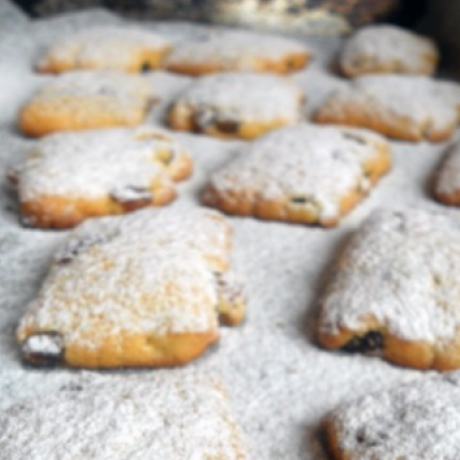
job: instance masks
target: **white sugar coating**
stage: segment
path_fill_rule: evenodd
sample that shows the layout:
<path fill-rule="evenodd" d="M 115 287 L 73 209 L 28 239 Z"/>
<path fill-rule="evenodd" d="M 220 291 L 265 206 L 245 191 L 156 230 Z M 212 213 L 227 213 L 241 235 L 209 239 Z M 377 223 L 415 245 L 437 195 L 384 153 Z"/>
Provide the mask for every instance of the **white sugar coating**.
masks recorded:
<path fill-rule="evenodd" d="M 341 326 L 353 330 L 360 330 L 369 316 L 388 328 L 389 333 L 403 339 L 424 341 L 441 347 L 455 336 L 460 325 L 460 283 L 456 277 L 460 267 L 460 220 L 457 216 L 440 211 L 408 210 L 401 211 L 380 210 L 371 215 L 357 232 L 338 261 L 321 303 L 320 329 L 327 333 L 336 333 Z"/>
<path fill-rule="evenodd" d="M 448 88 L 444 84 L 424 76 L 384 75 L 370 75 L 357 78 L 352 81 L 350 87 L 339 90 L 331 95 L 330 99 L 325 103 L 329 105 L 330 111 L 340 112 L 343 107 L 351 108 L 355 105 L 359 107 L 365 107 L 370 118 L 375 113 L 390 124 L 395 124 L 394 117 L 402 117 L 407 121 L 423 128 L 428 127 L 441 130 L 456 124 L 458 119 L 457 110 L 457 101 L 447 99 Z"/>
<path fill-rule="evenodd" d="M 235 121 L 243 122 L 252 121 L 259 122 L 283 119 L 289 122 L 294 123 L 300 119 L 300 107 L 302 92 L 295 82 L 286 78 L 267 74 L 231 72 L 205 76 L 200 78 L 181 94 L 176 103 L 181 107 L 187 107 L 197 112 L 196 122 L 204 126 L 216 119 L 220 121 Z"/>
<path fill-rule="evenodd" d="M 75 230 L 66 246 L 61 249 L 36 299 L 31 302 L 19 326 L 19 337 L 30 327 L 42 331 L 55 331 L 62 335 L 65 346 L 79 345 L 89 348 L 96 347 L 109 337 L 122 333 L 127 335 L 147 333 L 151 335 L 164 336 L 170 333 L 201 332 L 215 331 L 217 327 L 217 284 L 214 273 L 214 260 L 219 258 L 226 262 L 228 247 L 228 227 L 222 216 L 212 211 L 193 209 L 179 206 L 163 212 L 149 209 L 126 216 L 89 221 Z"/>
<path fill-rule="evenodd" d="M 108 129 L 71 133 L 59 133 L 48 136 L 37 142 L 33 149 L 29 152 L 25 161 L 20 169 L 18 187 L 21 201 L 32 201 L 44 196 L 60 196 L 66 198 L 102 198 L 119 190 L 126 192 L 129 188 L 150 189 L 153 181 L 160 178 L 164 183 L 169 183 L 166 166 L 160 157 L 162 152 L 172 152 L 171 162 L 179 157 L 187 155 L 182 147 L 171 137 L 162 130 L 154 127 L 145 126 L 132 129 Z"/>
<path fill-rule="evenodd" d="M 452 194 L 460 191 L 460 144 L 458 143 L 449 149 L 437 175 L 435 187 L 437 193 L 446 194 Z"/>
<path fill-rule="evenodd" d="M 437 53 L 436 47 L 431 40 L 395 26 L 385 25 L 373 25 L 358 30 L 345 44 L 340 57 L 341 67 L 350 74 L 361 73 L 378 73 L 381 66 L 397 73 L 431 73 L 434 69 Z"/>
<path fill-rule="evenodd" d="M 57 99 L 62 98 L 64 102 L 66 97 L 97 98 L 113 100 L 118 104 L 127 108 L 140 103 L 146 103 L 154 97 L 154 92 L 148 80 L 141 76 L 112 71 L 79 71 L 77 70 L 60 75 L 47 83 L 36 93 L 35 98 L 44 98 Z"/>
<path fill-rule="evenodd" d="M 430 377 L 397 385 L 381 392 L 376 392 L 342 405 L 330 415 L 340 446 L 346 453 L 346 458 L 350 460 L 431 460 L 435 459 L 450 460 L 457 460 L 460 456 L 460 374 L 443 377 Z"/>
<path fill-rule="evenodd" d="M 388 149 L 386 141 L 380 136 L 365 130 L 318 126 L 304 124 L 282 129 L 269 134 L 241 151 L 240 156 L 212 176 L 209 184 L 219 192 L 240 193 L 255 190 L 257 195 L 269 200 L 289 201 L 294 198 L 307 198 L 319 207 L 320 218 L 339 218 L 340 200 L 358 187 L 363 192 L 368 191 L 371 185 L 365 173 L 365 165 L 379 159 L 383 149 Z"/>
<path fill-rule="evenodd" d="M 88 66 L 107 69 L 121 70 L 130 65 L 136 53 L 146 50 L 153 52 L 157 52 L 167 49 L 171 46 L 169 40 L 159 34 L 140 28 L 130 28 L 119 26 L 107 26 L 103 27 L 94 27 L 82 30 L 53 44 L 39 62 L 39 66 L 45 66 L 50 62 L 56 61 L 77 68 L 84 68 Z"/>
<path fill-rule="evenodd" d="M 248 458 L 241 431 L 232 414 L 226 392 L 214 378 L 202 375 L 189 375 L 185 377 L 173 372 L 168 374 L 160 374 L 142 381 L 137 378 L 114 378 L 83 388 L 70 388 L 36 399 L 31 399 L 0 412 L 2 458 L 12 460 L 74 460 L 78 458 L 105 460 L 144 460 L 151 457 L 160 460 L 180 460 L 184 459 L 203 460 L 243 460 Z"/>
<path fill-rule="evenodd" d="M 221 70 L 254 70 L 258 60 L 271 61 L 277 61 L 290 54 L 310 54 L 307 45 L 298 41 L 284 37 L 239 30 L 240 31 L 217 31 L 201 39 L 184 41 L 176 46 L 166 60 L 166 66 L 179 65 L 185 63 L 205 66 L 211 64 L 217 64 Z"/>

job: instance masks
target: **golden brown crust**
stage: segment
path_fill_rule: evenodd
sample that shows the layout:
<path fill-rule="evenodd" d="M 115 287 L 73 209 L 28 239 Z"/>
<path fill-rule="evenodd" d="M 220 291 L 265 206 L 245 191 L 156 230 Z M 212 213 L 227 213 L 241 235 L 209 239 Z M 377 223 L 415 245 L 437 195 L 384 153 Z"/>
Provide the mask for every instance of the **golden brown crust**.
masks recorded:
<path fill-rule="evenodd" d="M 438 191 L 439 190 L 434 190 L 434 195 L 436 200 L 444 204 L 452 206 L 460 206 L 460 190 L 455 190 L 451 192 L 447 193 Z"/>
<path fill-rule="evenodd" d="M 250 70 L 262 72 L 271 72 L 283 74 L 299 70 L 307 66 L 310 60 L 310 54 L 306 53 L 292 53 L 284 55 L 280 60 L 258 59 L 255 63 L 254 68 Z M 184 62 L 166 62 L 165 66 L 166 70 L 179 73 L 195 76 L 199 76 L 211 73 L 235 70 L 239 70 L 237 66 L 233 69 L 226 67 L 224 68 L 218 61 L 214 62 L 209 62 L 205 64 L 200 64 L 193 62 L 182 61 Z"/>
<path fill-rule="evenodd" d="M 342 196 L 340 200 L 340 211 L 337 219 L 321 219 L 316 211 L 311 208 L 300 208 L 293 206 L 289 200 L 268 200 L 262 196 L 258 196 L 255 190 L 246 190 L 242 193 L 218 190 L 210 184 L 205 190 L 203 196 L 203 202 L 207 205 L 212 206 L 226 213 L 241 216 L 252 216 L 267 220 L 274 220 L 287 221 L 293 223 L 315 224 L 327 227 L 337 226 L 341 218 L 348 214 L 369 192 L 358 188 L 350 190 L 348 194 Z M 387 173 L 391 166 L 391 157 L 387 146 L 382 144 L 379 154 L 365 165 L 366 174 L 371 184 L 375 184 L 379 178 Z"/>
<path fill-rule="evenodd" d="M 33 227 L 44 228 L 66 229 L 74 227 L 86 219 L 92 217 L 100 217 L 110 215 L 117 215 L 127 213 L 148 206 L 160 206 L 168 203 L 175 199 L 176 193 L 172 184 L 160 182 L 152 184 L 152 199 L 125 202 L 123 203 L 108 195 L 99 199 L 93 199 L 77 198 L 57 196 L 41 196 L 38 200 L 21 202 L 21 213 L 25 224 Z"/>
<path fill-rule="evenodd" d="M 334 424 L 334 423 L 332 418 L 327 418 L 322 424 L 322 432 L 323 432 L 327 450 L 334 460 L 350 460 L 350 455 L 341 448 Z"/>

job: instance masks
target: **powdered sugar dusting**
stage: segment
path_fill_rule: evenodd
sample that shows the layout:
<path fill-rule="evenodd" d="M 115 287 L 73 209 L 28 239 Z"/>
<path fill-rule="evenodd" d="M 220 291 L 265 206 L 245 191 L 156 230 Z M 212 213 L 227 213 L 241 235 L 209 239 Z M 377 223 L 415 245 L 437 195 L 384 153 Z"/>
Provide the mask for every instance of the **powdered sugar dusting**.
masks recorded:
<path fill-rule="evenodd" d="M 185 90 L 176 103 L 179 107 L 190 108 L 198 113 L 197 122 L 204 126 L 213 120 L 221 121 L 254 122 L 260 122 L 284 119 L 290 123 L 294 123 L 300 119 L 300 104 L 302 93 L 299 87 L 289 79 L 272 75 L 251 73 L 232 72 L 202 77 Z"/>
<path fill-rule="evenodd" d="M 215 379 L 202 375 L 179 375 L 173 371 L 169 374 L 161 374 L 142 380 L 134 378 L 118 378 L 106 379 L 85 389 L 69 388 L 39 399 L 29 400 L 0 413 L 2 456 L 11 460 L 40 460 L 45 457 L 50 460 L 71 460 L 84 457 L 104 460 L 143 459 L 147 458 L 208 460 L 212 458 L 230 460 L 243 460 L 248 458 L 240 430 L 231 413 L 225 392 Z"/>
<path fill-rule="evenodd" d="M 431 377 L 395 386 L 383 392 L 372 393 L 362 398 L 345 404 L 332 413 L 330 417 L 337 434 L 341 449 L 345 450 L 347 459 L 354 460 L 438 459 L 451 460 L 459 459 L 460 451 L 460 413 L 458 408 L 460 403 L 460 379 L 458 374 L 446 377 Z"/>
<path fill-rule="evenodd" d="M 174 208 L 165 212 L 146 210 L 125 217 L 109 218 L 88 222 L 73 233 L 67 247 L 61 250 L 37 298 L 33 300 L 19 328 L 18 335 L 23 338 L 29 328 L 39 331 L 58 331 L 63 337 L 65 346 L 77 345 L 91 348 L 96 347 L 109 337 L 124 332 L 129 334 L 146 333 L 163 336 L 169 333 L 200 332 L 214 331 L 217 327 L 217 319 L 215 309 L 217 302 L 217 290 L 210 257 L 219 252 L 223 261 L 227 261 L 228 227 L 223 219 L 215 212 Z M 88 234 L 93 236 L 88 242 Z"/>
<path fill-rule="evenodd" d="M 64 64 L 70 68 L 93 68 L 123 70 L 129 67 L 133 60 L 133 56 L 142 51 L 157 52 L 167 49 L 171 46 L 169 41 L 161 35 L 139 28 L 131 28 L 111 26 L 95 27 L 82 30 L 52 45 L 39 62 L 39 67 L 44 67 L 54 61 Z"/>
<path fill-rule="evenodd" d="M 378 73 L 383 71 L 398 73 L 430 74 L 434 72 L 437 59 L 437 48 L 431 40 L 394 26 L 386 25 L 373 25 L 358 30 L 345 44 L 340 57 L 341 65 L 345 72 L 352 75 L 363 73 Z"/>
<path fill-rule="evenodd" d="M 217 64 L 222 71 L 239 70 L 255 70 L 257 66 L 257 61 L 261 59 L 270 61 L 279 59 L 287 55 L 309 53 L 308 47 L 304 44 L 295 40 L 274 35 L 255 33 L 248 31 L 216 31 L 198 40 L 185 41 L 177 45 L 166 61 L 166 67 L 181 64 L 185 62 L 197 65 Z"/>
<path fill-rule="evenodd" d="M 439 346 L 453 338 L 460 326 L 460 310 L 458 306 L 460 295 L 460 284 L 456 279 L 460 264 L 460 220 L 455 216 L 441 212 L 429 212 L 421 210 L 381 211 L 372 215 L 356 234 L 339 261 L 322 303 L 320 328 L 326 332 L 334 333 L 341 327 L 358 330 L 367 316 L 371 315 L 388 328 L 391 334 L 404 339 L 425 341 Z"/>
<path fill-rule="evenodd" d="M 29 153 L 19 172 L 19 192 L 21 201 L 30 201 L 38 199 L 44 195 L 59 196 L 72 199 L 79 198 L 89 199 L 103 197 L 119 189 L 127 191 L 127 187 L 150 189 L 153 181 L 160 178 L 165 182 L 169 183 L 167 167 L 160 155 L 165 152 L 171 153 L 171 162 L 188 155 L 181 146 L 163 130 L 151 127 L 140 127 L 133 129 L 115 129 L 93 130 L 85 132 L 53 134 L 39 141 Z"/>
<path fill-rule="evenodd" d="M 385 140 L 381 137 L 366 130 L 346 129 L 330 127 L 321 127 L 304 124 L 279 130 L 266 136 L 249 146 L 241 152 L 239 157 L 212 176 L 210 183 L 213 188 L 223 193 L 250 193 L 272 200 L 287 201 L 298 198 L 311 201 L 319 210 L 321 219 L 339 218 L 340 200 L 358 186 L 364 193 L 372 186 L 365 173 L 365 166 L 367 162 L 375 161 L 387 146 Z"/>

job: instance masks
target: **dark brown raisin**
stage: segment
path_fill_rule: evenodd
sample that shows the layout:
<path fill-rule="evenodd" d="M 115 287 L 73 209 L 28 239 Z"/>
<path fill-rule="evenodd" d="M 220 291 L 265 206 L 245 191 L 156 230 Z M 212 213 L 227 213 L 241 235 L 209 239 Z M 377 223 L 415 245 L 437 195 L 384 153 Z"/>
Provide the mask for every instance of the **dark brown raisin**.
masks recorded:
<path fill-rule="evenodd" d="M 238 122 L 229 120 L 226 120 L 222 121 L 218 121 L 217 123 L 218 129 L 222 132 L 226 134 L 234 134 L 238 132 L 239 130 L 240 125 Z"/>
<path fill-rule="evenodd" d="M 58 332 L 51 331 L 33 335 L 27 338 L 22 344 L 21 349 L 24 360 L 30 364 L 38 366 L 53 366 L 62 363 L 64 359 L 64 354 L 65 350 L 64 345 L 64 341 L 62 337 Z"/>
<path fill-rule="evenodd" d="M 346 344 L 342 349 L 343 350 L 350 353 L 364 353 L 382 349 L 384 344 L 382 334 L 376 331 L 371 331 L 363 336 L 359 337 L 355 337 Z"/>

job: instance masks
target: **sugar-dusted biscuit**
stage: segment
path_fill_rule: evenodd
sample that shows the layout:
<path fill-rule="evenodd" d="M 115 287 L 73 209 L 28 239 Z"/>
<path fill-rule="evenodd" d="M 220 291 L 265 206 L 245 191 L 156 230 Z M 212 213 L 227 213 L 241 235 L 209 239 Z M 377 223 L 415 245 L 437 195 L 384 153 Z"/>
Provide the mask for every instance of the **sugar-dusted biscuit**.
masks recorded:
<path fill-rule="evenodd" d="M 151 377 L 112 376 L 89 383 L 84 381 L 48 394 L 25 400 L 0 411 L 2 458 L 10 460 L 72 460 L 76 459 L 113 460 L 141 460 L 145 459 L 178 460 L 186 459 L 203 460 L 245 460 L 249 458 L 241 430 L 233 414 L 225 388 L 212 376 L 198 374 L 180 373 L 170 370 Z"/>
<path fill-rule="evenodd" d="M 200 132 L 217 137 L 253 139 L 273 129 L 298 122 L 304 97 L 300 89 L 293 81 L 279 76 L 246 72 L 241 73 L 231 72 L 205 76 L 195 82 L 181 94 L 172 106 L 168 114 L 168 123 L 173 129 Z"/>
<path fill-rule="evenodd" d="M 223 216 L 211 210 L 176 207 L 160 210 L 146 209 L 121 217 L 108 217 L 85 222 L 71 234 L 70 238 L 57 254 L 41 289 L 37 296 L 29 305 L 18 327 L 17 336 L 23 358 L 29 363 L 41 365 L 62 363 L 74 367 L 99 368 L 171 366 L 184 364 L 198 357 L 219 338 L 219 320 L 226 324 L 235 325 L 242 321 L 244 314 L 243 295 L 234 278 L 225 276 L 224 272 L 228 269 L 231 238 L 231 228 Z"/>
<path fill-rule="evenodd" d="M 318 339 L 320 344 L 331 349 L 341 349 L 351 352 L 375 352 L 387 360 L 405 366 L 423 369 L 451 370 L 460 367 L 460 283 L 457 278 L 460 267 L 460 219 L 452 214 L 409 209 L 404 211 L 380 210 L 369 217 L 355 235 L 336 263 L 321 302 L 321 310 L 318 326 Z"/>
<path fill-rule="evenodd" d="M 145 29 L 110 26 L 102 26 L 82 30 L 51 45 L 37 64 L 37 70 L 42 72 L 59 73 L 71 70 L 116 70 L 130 72 L 137 72 L 148 69 L 154 69 L 159 67 L 162 61 L 171 48 L 170 42 L 160 35 Z"/>
<path fill-rule="evenodd" d="M 455 101 L 448 101 L 446 97 L 447 89 L 443 83 L 439 83 L 424 76 L 382 75 L 374 75 L 356 78 L 349 86 L 333 93 L 315 115 L 315 121 L 319 123 L 348 125 L 368 128 L 392 138 L 409 141 L 421 141 L 425 140 L 435 142 L 442 141 L 450 138 L 455 130 L 458 120 L 457 106 Z"/>
<path fill-rule="evenodd" d="M 346 76 L 354 77 L 365 74 L 378 73 L 389 73 L 422 74 L 430 75 L 434 73 L 439 59 L 437 48 L 432 40 L 395 26 L 387 25 L 372 25 L 359 30 L 345 43 L 340 56 L 340 66 Z"/>
<path fill-rule="evenodd" d="M 441 202 L 449 205 L 460 206 L 460 144 L 458 143 L 449 149 L 444 159 L 436 176 L 434 191 L 435 198 Z"/>
<path fill-rule="evenodd" d="M 310 59 L 310 52 L 307 46 L 294 40 L 283 37 L 246 31 L 234 31 L 215 32 L 204 38 L 192 41 L 183 42 L 177 45 L 165 61 L 166 70 L 193 75 L 200 75 L 217 72 L 238 71 L 253 71 L 285 73 L 298 70 L 306 66 Z"/>
<path fill-rule="evenodd" d="M 23 221 L 29 226 L 45 228 L 71 228 L 88 218 L 129 212 L 142 207 L 164 205 L 176 197 L 174 181 L 183 179 L 190 174 L 192 167 L 191 158 L 180 145 L 164 131 L 153 127 L 143 126 L 136 128 L 117 128 L 69 133 L 57 133 L 42 138 L 27 155 L 23 164 L 17 168 L 16 179 Z"/>
<path fill-rule="evenodd" d="M 328 227 L 337 225 L 342 216 L 348 213 L 370 190 L 377 181 L 390 167 L 391 160 L 388 143 L 380 136 L 364 130 L 318 126 L 303 124 L 270 133 L 244 149 L 238 157 L 212 176 L 203 196 L 204 202 L 227 213 L 244 216 L 254 216 L 269 220 L 277 220 L 320 225 Z"/>
<path fill-rule="evenodd" d="M 19 122 L 22 131 L 29 136 L 40 136 L 59 131 L 70 131 L 117 126 L 134 126 L 140 124 L 144 119 L 154 99 L 154 95 L 149 81 L 140 76 L 108 71 L 76 71 L 64 74 L 51 80 L 40 89 L 22 109 Z"/>
<path fill-rule="evenodd" d="M 344 403 L 330 413 L 323 422 L 326 448 L 335 460 L 453 460 L 460 458 L 460 378 L 456 374 L 448 376 L 430 376 L 395 385 L 386 390 L 370 393 L 354 400 Z"/>

